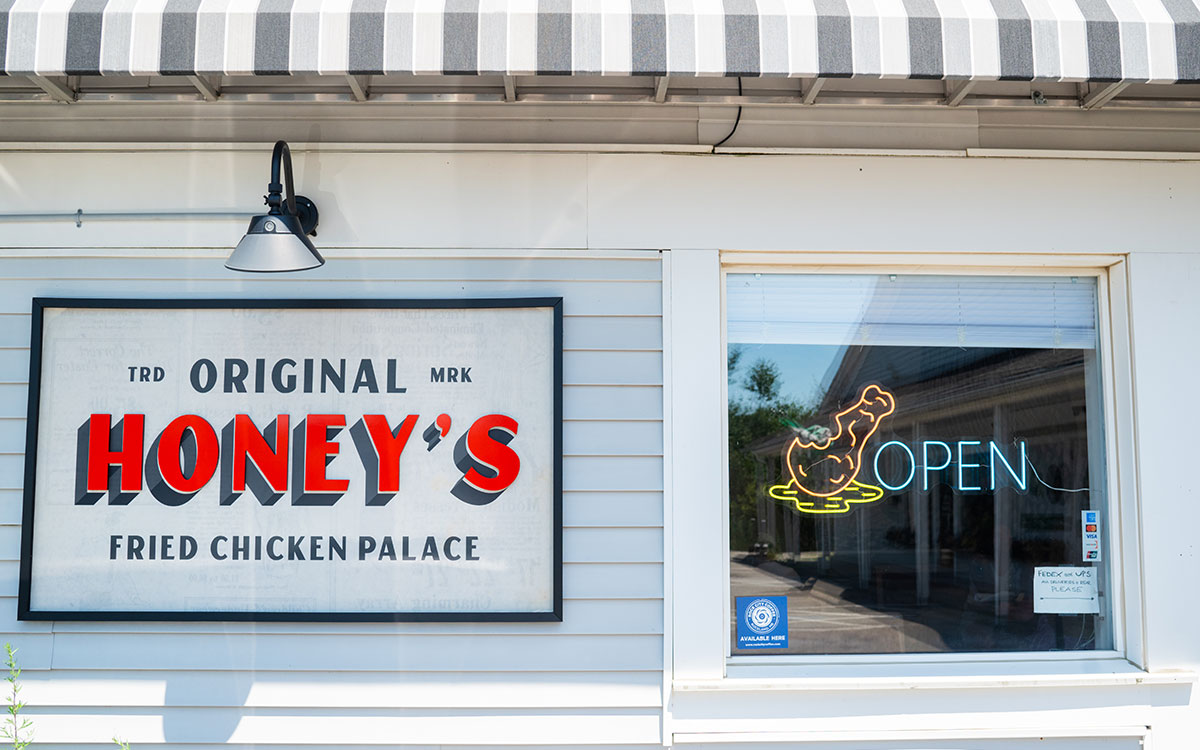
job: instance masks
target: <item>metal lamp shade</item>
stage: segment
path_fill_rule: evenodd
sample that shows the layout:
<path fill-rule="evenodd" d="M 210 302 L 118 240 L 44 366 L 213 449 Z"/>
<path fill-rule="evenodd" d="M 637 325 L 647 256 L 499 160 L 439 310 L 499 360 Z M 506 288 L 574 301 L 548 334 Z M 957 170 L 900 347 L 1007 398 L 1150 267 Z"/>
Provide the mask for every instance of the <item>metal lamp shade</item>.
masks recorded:
<path fill-rule="evenodd" d="M 231 270 L 247 272 L 285 272 L 306 270 L 319 267 L 326 262 L 305 234 L 298 218 L 289 214 L 255 216 L 251 221 L 248 231 L 224 265 Z"/>

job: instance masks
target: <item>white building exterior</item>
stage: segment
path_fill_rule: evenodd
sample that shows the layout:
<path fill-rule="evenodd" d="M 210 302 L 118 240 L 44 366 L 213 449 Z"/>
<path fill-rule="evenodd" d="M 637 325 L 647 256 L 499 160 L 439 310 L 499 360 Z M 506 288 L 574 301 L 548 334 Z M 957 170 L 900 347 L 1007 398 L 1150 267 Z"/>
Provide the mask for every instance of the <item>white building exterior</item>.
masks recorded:
<path fill-rule="evenodd" d="M 1043 80 L 997 81 L 991 69 L 946 82 L 818 78 L 793 56 L 786 79 L 631 78 L 534 77 L 529 59 L 490 76 L 369 76 L 334 58 L 287 78 L 154 75 L 159 58 L 137 50 L 121 77 L 79 74 L 54 59 L 64 46 L 23 51 L 35 65 L 18 64 L 14 31 L 0 95 L 0 637 L 18 647 L 23 700 L 38 748 L 102 748 L 115 736 L 138 748 L 649 748 L 694 746 L 711 750 L 1186 750 L 1200 746 L 1200 600 L 1200 501 L 1192 475 L 1191 425 L 1200 360 L 1200 253 L 1195 226 L 1200 197 L 1200 118 L 1195 85 L 1145 83 L 1186 78 L 1165 56 L 1169 20 L 1138 4 L 1120 8 L 1126 67 L 1116 86 L 1080 66 Z M 440 299 L 563 297 L 563 619 L 561 623 L 384 623 L 43 621 L 17 619 L 32 303 L 34 297 Z M 1106 445 L 1113 650 L 814 656 L 731 656 L 724 293 L 726 272 L 1023 275 L 1096 277 Z M 299 191 L 319 204 L 322 269 L 296 274 L 241 275 L 223 267 L 261 193 L 273 140 L 290 141 Z M 881 74 L 909 74 L 885 24 Z M 1067 65 L 1085 24 L 1082 13 L 1060 23 Z M 729 72 L 702 53 L 692 72 Z M 1141 76 L 1129 67 L 1148 54 Z"/>
<path fill-rule="evenodd" d="M 46 747 L 98 746 L 115 734 L 139 746 L 569 746 L 986 747 L 1190 747 L 1198 719 L 1193 676 L 1198 657 L 1187 579 L 1196 572 L 1187 434 L 1179 434 L 1190 374 L 1200 365 L 1188 326 L 1200 313 L 1191 281 L 1200 271 L 1189 228 L 1200 186 L 1194 161 L 1152 155 L 1018 156 L 835 154 L 712 156 L 497 150 L 481 153 L 296 144 L 300 189 L 325 206 L 319 243 L 330 263 L 305 277 L 235 275 L 221 266 L 241 221 L 9 222 L 4 227 L 3 470 L 9 638 L 19 649 L 29 715 Z M 560 624 L 350 624 L 17 622 L 15 616 L 30 305 L 32 296 L 455 297 L 560 294 L 565 299 L 564 452 L 564 621 Z M 1104 281 L 1115 415 L 1123 637 L 1113 654 L 1014 660 L 1011 656 L 776 659 L 727 657 L 723 519 L 720 272 L 729 266 L 1036 273 L 1048 268 L 1099 274 Z M 214 211 L 258 190 L 264 151 L 239 145 L 24 145 L 6 145 L 1 160 L 7 208 L 32 212 L 82 204 L 93 210 L 161 208 L 165 185 L 181 186 L 171 208 Z"/>

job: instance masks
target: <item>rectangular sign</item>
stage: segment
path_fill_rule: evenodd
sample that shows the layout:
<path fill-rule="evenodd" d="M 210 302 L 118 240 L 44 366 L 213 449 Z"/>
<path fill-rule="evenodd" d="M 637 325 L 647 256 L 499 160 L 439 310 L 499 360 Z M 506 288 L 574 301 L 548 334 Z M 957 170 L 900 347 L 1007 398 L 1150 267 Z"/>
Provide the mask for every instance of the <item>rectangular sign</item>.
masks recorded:
<path fill-rule="evenodd" d="M 788 621 L 786 596 L 751 597 L 736 597 L 737 623 L 737 649 L 788 648 Z"/>
<path fill-rule="evenodd" d="M 289 300 L 34 300 L 19 612 L 20 619 L 561 621 L 561 462 L 562 300 L 540 299 L 377 301 Z"/>
<path fill-rule="evenodd" d="M 1098 589 L 1095 568 L 1089 567 L 1034 567 L 1034 613 L 1071 614 L 1095 614 L 1099 612 Z"/>

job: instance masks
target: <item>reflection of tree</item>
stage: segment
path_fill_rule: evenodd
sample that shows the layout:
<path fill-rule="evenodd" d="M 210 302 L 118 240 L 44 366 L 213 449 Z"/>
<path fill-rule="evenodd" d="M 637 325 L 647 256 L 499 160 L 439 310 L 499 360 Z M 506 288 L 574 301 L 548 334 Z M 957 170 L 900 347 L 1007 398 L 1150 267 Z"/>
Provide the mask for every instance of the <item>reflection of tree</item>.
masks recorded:
<path fill-rule="evenodd" d="M 761 358 L 751 365 L 744 376 L 740 376 L 742 349 L 731 347 L 728 354 L 729 401 L 728 409 L 730 505 L 730 541 L 732 549 L 749 550 L 758 540 L 757 500 L 767 484 L 777 481 L 779 477 L 756 477 L 756 459 L 750 449 L 751 445 L 762 438 L 777 435 L 782 431 L 795 430 L 812 417 L 812 410 L 798 403 L 781 398 L 781 373 L 777 363 Z M 739 386 L 751 395 L 749 399 L 739 397 L 735 392 Z"/>
<path fill-rule="evenodd" d="M 731 377 L 733 373 L 737 368 L 744 353 L 743 349 L 737 346 L 729 347 L 727 358 L 727 371 Z"/>
<path fill-rule="evenodd" d="M 743 382 L 743 387 L 753 395 L 760 404 L 777 401 L 779 397 L 780 386 L 779 382 L 780 372 L 776 364 L 760 357 L 752 366 L 746 378 Z"/>

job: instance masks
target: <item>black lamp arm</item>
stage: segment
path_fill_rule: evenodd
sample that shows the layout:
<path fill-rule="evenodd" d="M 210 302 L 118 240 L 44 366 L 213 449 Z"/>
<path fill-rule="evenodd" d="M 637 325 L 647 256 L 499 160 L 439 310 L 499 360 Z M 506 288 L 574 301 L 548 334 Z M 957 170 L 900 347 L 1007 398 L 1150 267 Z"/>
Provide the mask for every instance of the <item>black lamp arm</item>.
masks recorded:
<path fill-rule="evenodd" d="M 274 144 L 271 165 L 271 182 L 268 187 L 269 193 L 266 200 L 272 214 L 278 214 L 282 200 L 281 194 L 284 187 L 280 182 L 280 170 L 282 162 L 286 185 L 286 191 L 287 213 L 293 216 L 297 215 L 292 163 L 290 153 L 290 149 L 286 141 L 280 140 Z"/>

